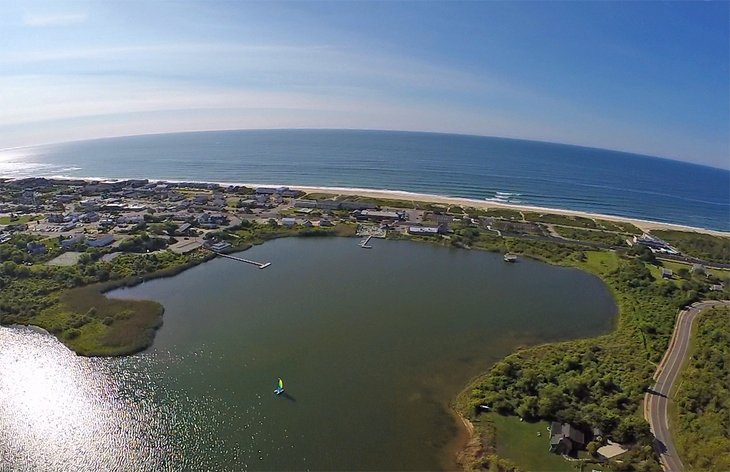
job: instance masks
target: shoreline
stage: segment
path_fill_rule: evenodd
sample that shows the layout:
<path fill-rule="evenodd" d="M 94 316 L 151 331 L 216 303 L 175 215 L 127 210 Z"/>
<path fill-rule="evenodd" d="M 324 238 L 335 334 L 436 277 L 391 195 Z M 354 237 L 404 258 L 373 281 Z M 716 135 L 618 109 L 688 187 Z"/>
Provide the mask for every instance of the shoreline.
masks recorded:
<path fill-rule="evenodd" d="M 700 233 L 723 237 L 730 237 L 730 231 L 725 231 L 630 217 L 605 214 L 587 211 L 497 202 L 497 201 L 423 193 L 399 190 L 362 188 L 358 187 L 311 186 L 292 184 L 267 184 L 248 182 L 226 182 L 222 181 L 166 179 L 146 178 L 151 182 L 216 184 L 222 186 L 239 185 L 253 188 L 260 187 L 278 187 L 282 186 L 308 193 L 327 193 L 346 196 L 357 196 L 381 199 L 394 199 L 409 200 L 448 205 L 464 205 L 482 209 L 504 209 L 539 213 L 602 219 L 609 221 L 630 223 L 645 232 L 653 230 L 673 230 Z M 112 181 L 129 180 L 134 178 L 79 177 L 56 175 L 57 176 L 38 177 L 53 180 L 59 180 L 63 179 L 89 181 Z M 12 177 L 7 180 L 16 180 Z"/>

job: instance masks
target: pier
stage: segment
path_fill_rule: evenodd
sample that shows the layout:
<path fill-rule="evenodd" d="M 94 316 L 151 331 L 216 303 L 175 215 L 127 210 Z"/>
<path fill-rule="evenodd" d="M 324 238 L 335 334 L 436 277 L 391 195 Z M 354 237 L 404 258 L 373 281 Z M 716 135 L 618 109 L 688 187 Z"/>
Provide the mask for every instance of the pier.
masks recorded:
<path fill-rule="evenodd" d="M 264 269 L 271 265 L 271 262 L 262 263 L 246 259 L 231 255 L 213 251 L 217 255 L 226 258 L 253 265 L 257 266 L 260 269 Z"/>
<path fill-rule="evenodd" d="M 373 247 L 367 244 L 369 243 L 369 242 L 373 236 L 372 235 L 368 235 L 365 239 L 360 242 L 360 247 L 366 249 L 370 249 Z"/>

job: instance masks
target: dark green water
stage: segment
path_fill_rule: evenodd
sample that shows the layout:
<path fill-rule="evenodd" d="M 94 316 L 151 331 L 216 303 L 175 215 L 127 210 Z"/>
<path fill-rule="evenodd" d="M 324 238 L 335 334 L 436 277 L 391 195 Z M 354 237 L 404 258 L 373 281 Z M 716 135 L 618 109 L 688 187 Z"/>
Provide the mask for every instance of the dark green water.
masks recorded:
<path fill-rule="evenodd" d="M 153 348 L 142 354 L 123 359 L 86 359 L 75 356 L 49 336 L 24 329 L 0 328 L 0 463 L 22 470 L 239 470 L 243 468 L 277 470 L 435 469 L 448 467 L 458 428 L 447 406 L 469 379 L 519 345 L 589 336 L 607 331 L 617 310 L 607 290 L 598 279 L 582 272 L 524 260 L 506 265 L 499 255 L 406 242 L 374 241 L 372 250 L 361 250 L 354 239 L 281 239 L 246 251 L 246 258 L 273 262 L 265 271 L 226 259 L 217 259 L 170 279 L 162 279 L 112 293 L 115 297 L 156 299 L 167 309 Z M 278 375 L 284 378 L 288 396 L 276 397 L 272 392 Z"/>

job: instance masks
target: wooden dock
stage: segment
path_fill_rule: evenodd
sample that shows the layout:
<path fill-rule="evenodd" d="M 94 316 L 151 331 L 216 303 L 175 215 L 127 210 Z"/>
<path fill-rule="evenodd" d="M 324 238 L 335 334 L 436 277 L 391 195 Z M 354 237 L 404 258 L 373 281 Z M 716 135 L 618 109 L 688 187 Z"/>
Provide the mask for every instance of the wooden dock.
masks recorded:
<path fill-rule="evenodd" d="M 370 235 L 359 243 L 360 247 L 366 249 L 370 249 L 373 247 L 369 245 L 368 244 L 370 240 L 371 240 L 373 236 L 371 235 Z"/>
<path fill-rule="evenodd" d="M 246 259 L 231 255 L 213 251 L 217 255 L 226 258 L 249 264 L 253 265 L 258 266 L 259 269 L 265 269 L 272 264 L 270 262 L 262 263 Z"/>

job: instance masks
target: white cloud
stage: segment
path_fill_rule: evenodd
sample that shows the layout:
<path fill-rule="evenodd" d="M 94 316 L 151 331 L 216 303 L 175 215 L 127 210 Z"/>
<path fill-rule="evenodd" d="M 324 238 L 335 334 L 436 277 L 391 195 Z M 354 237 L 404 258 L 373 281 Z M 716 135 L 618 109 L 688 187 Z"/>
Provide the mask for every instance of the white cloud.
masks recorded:
<path fill-rule="evenodd" d="M 23 22 L 26 26 L 35 27 L 64 26 L 74 25 L 84 23 L 87 19 L 87 15 L 83 13 L 68 13 L 64 14 L 42 15 L 26 15 Z"/>

